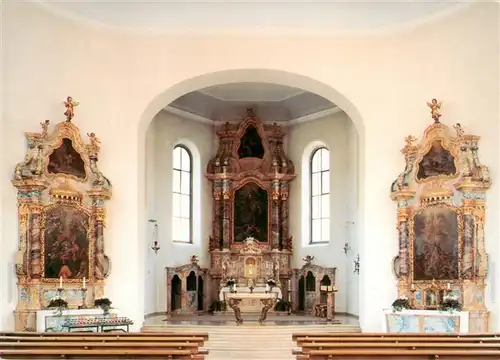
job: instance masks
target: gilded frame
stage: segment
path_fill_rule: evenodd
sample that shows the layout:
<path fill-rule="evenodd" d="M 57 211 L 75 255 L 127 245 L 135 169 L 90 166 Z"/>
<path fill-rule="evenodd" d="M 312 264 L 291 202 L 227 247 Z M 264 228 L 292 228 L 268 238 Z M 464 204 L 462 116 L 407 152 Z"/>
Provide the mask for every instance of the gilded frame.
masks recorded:
<path fill-rule="evenodd" d="M 40 240 L 40 262 L 43 270 L 45 267 L 45 241 L 46 219 L 46 213 L 50 210 L 61 206 L 72 207 L 86 214 L 89 221 L 87 230 L 88 250 L 88 276 L 86 280 L 93 283 L 94 277 L 94 264 L 95 232 L 95 220 L 90 211 L 81 205 L 72 203 L 61 203 L 57 202 L 55 203 L 44 206 L 41 213 Z M 45 271 L 41 279 L 45 283 L 58 283 L 60 278 L 45 278 Z M 83 279 L 65 279 L 64 283 L 81 283 Z"/>
<path fill-rule="evenodd" d="M 235 199 L 235 195 L 237 191 L 246 185 L 250 183 L 254 183 L 255 184 L 267 192 L 267 201 L 268 199 L 267 208 L 267 220 L 268 225 L 267 234 L 267 241 L 263 241 L 260 239 L 255 239 L 261 244 L 270 245 L 272 237 L 272 208 L 273 202 L 272 193 L 272 189 L 270 186 L 266 186 L 266 183 L 262 181 L 255 177 L 249 177 L 239 183 L 232 189 L 230 198 L 231 210 L 231 219 L 230 223 L 231 231 L 231 239 L 230 243 L 236 245 L 242 245 L 244 242 L 235 242 L 235 228 L 234 224 L 235 218 L 235 207 L 234 203 Z"/>
<path fill-rule="evenodd" d="M 79 129 L 70 122 L 62 122 L 55 127 L 54 135 L 46 140 L 47 146 L 44 155 L 44 173 L 46 178 L 50 181 L 58 179 L 68 180 L 69 179 L 81 183 L 87 183 L 89 180 L 90 169 L 89 158 L 89 153 L 81 137 Z M 50 173 L 48 170 L 50 155 L 58 148 L 62 145 L 64 137 L 71 140 L 74 150 L 79 153 L 80 156 L 84 163 L 85 172 L 85 176 L 83 179 L 70 174 L 54 173 Z"/>
<path fill-rule="evenodd" d="M 463 213 L 460 207 L 444 203 L 431 204 L 423 204 L 413 212 L 409 218 L 408 224 L 409 236 L 409 242 L 408 246 L 409 252 L 410 269 L 409 276 L 411 282 L 417 284 L 422 285 L 425 287 L 435 284 L 445 285 L 449 284 L 458 283 L 461 281 L 461 273 L 463 254 L 463 242 L 464 234 Z M 457 279 L 429 280 L 416 280 L 415 277 L 414 261 L 415 247 L 414 249 L 415 233 L 414 229 L 415 221 L 415 216 L 431 208 L 445 208 L 456 213 L 457 217 L 458 251 L 458 260 L 457 265 L 458 274 Z"/>

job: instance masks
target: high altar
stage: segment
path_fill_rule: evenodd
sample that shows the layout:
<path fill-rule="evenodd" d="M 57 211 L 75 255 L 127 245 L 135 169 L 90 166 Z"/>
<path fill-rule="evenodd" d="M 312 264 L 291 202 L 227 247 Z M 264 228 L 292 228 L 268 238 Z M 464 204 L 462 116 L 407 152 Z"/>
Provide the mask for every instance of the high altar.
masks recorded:
<path fill-rule="evenodd" d="M 409 297 L 411 306 L 418 312 L 386 313 L 387 326 L 390 331 L 411 332 L 463 332 L 466 316 L 467 332 L 483 333 L 488 331 L 488 311 L 485 304 L 485 281 L 487 276 L 488 258 L 485 249 L 484 230 L 486 203 L 485 194 L 491 184 L 488 168 L 480 163 L 478 155 L 479 136 L 467 134 L 459 123 L 451 129 L 440 122 L 440 104 L 434 98 L 429 105 L 434 123 L 425 130 L 421 142 L 411 135 L 406 138 L 406 145 L 402 150 L 406 163 L 405 169 L 391 185 L 391 198 L 398 204 L 397 227 L 399 235 L 399 251 L 394 260 L 394 272 L 398 280 L 398 295 Z M 447 296 L 456 298 L 462 305 L 462 312 L 453 314 L 438 311 L 440 304 Z"/>
<path fill-rule="evenodd" d="M 74 115 L 73 107 L 79 105 L 69 97 L 66 103 L 66 120 L 59 123 L 52 129 L 49 119 L 41 123 L 41 132 L 26 132 L 27 148 L 25 159 L 15 167 L 12 183 L 18 190 L 19 249 L 17 253 L 16 272 L 18 283 L 18 299 L 15 314 L 15 331 L 35 330 L 37 322 L 36 318 L 54 297 L 62 293 L 62 297 L 68 302 L 69 310 L 75 312 L 78 307 L 84 308 L 91 307 L 95 298 L 103 297 L 105 280 L 110 270 L 109 260 L 104 251 L 104 230 L 106 214 L 106 200 L 111 199 L 111 184 L 98 168 L 98 157 L 100 150 L 100 142 L 94 133 L 87 134 L 89 142 L 84 142 L 79 129 L 72 121 Z"/>
<path fill-rule="evenodd" d="M 292 249 L 292 238 L 289 233 L 289 186 L 296 176 L 294 166 L 285 154 L 283 141 L 285 133 L 277 124 L 265 124 L 257 118 L 252 109 L 248 109 L 246 116 L 238 123 L 227 123 L 218 130 L 219 147 L 215 156 L 207 165 L 206 178 L 213 184 L 213 211 L 212 234 L 209 240 L 210 267 L 202 270 L 196 262 L 173 268 L 167 268 L 167 294 L 170 304 L 168 312 L 193 312 L 207 310 L 213 302 L 226 301 L 233 287 L 242 299 L 240 306 L 243 311 L 255 311 L 261 307 L 259 294 L 294 302 L 300 297 L 308 306 L 309 313 L 314 313 L 314 306 L 321 301 L 319 281 L 326 275 L 333 285 L 335 269 L 309 265 L 303 269 L 294 271 L 291 267 Z M 304 284 L 306 275 L 312 283 L 307 294 Z M 302 286 L 299 292 L 300 278 Z M 268 283 L 275 284 L 269 288 Z"/>

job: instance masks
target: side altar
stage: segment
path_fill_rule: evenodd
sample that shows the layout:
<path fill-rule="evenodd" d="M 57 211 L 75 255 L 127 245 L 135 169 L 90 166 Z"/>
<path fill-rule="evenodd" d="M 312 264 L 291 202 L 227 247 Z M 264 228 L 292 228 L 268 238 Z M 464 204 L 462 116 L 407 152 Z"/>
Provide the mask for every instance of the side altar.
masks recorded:
<path fill-rule="evenodd" d="M 210 265 L 206 270 L 189 264 L 166 269 L 167 297 L 171 300 L 167 312 L 188 312 L 207 311 L 209 305 L 225 301 L 233 286 L 239 293 L 267 294 L 292 304 L 298 296 L 300 282 L 307 276 L 311 277 L 314 284 L 310 293 L 314 292 L 315 298 L 310 295 L 308 310 L 314 314 L 314 305 L 320 302 L 320 289 L 319 282 L 327 272 L 334 284 L 334 268 L 322 269 L 318 266 L 295 271 L 291 268 L 293 250 L 292 237 L 289 232 L 289 189 L 296 176 L 294 166 L 284 151 L 284 129 L 276 124 L 267 124 L 258 119 L 252 109 L 248 109 L 246 114 L 241 121 L 222 125 L 217 132 L 219 146 L 215 155 L 207 164 L 206 177 L 212 184 L 213 205 L 212 216 L 212 230 L 208 247 Z M 247 311 L 258 307 L 259 301 L 241 299 L 241 308 Z M 301 298 L 306 298 L 306 288 L 302 286 Z M 188 276 L 193 279 L 189 288 Z M 195 277 L 199 278 L 197 287 L 195 283 Z"/>
<path fill-rule="evenodd" d="M 488 332 L 488 313 L 485 300 L 485 292 L 488 263 L 488 257 L 485 250 L 484 228 L 486 209 L 486 193 L 491 184 L 488 168 L 479 161 L 478 151 L 480 137 L 466 133 L 460 124 L 455 124 L 452 129 L 440 122 L 441 103 L 433 98 L 429 105 L 434 123 L 426 129 L 420 142 L 411 135 L 406 138 L 406 145 L 402 150 L 406 161 L 405 169 L 391 185 L 391 197 L 398 205 L 396 226 L 399 234 L 399 249 L 393 263 L 395 275 L 398 281 L 398 296 L 402 299 L 408 299 L 408 307 L 416 311 L 427 311 L 424 315 L 415 313 L 415 319 L 411 319 L 411 312 L 385 316 L 414 322 L 411 328 L 431 331 L 434 325 L 447 332 L 460 332 L 483 333 Z M 452 312 L 439 312 L 444 308 L 452 308 Z M 442 320 L 436 321 L 436 316 Z M 420 321 L 422 325 L 415 326 Z"/>
<path fill-rule="evenodd" d="M 66 102 L 65 120 L 52 127 L 49 119 L 41 123 L 41 132 L 26 132 L 27 147 L 25 159 L 15 166 L 12 183 L 17 189 L 19 233 L 19 241 L 16 264 L 16 273 L 18 281 L 18 298 L 15 313 L 15 331 L 34 331 L 37 327 L 36 314 L 47 308 L 52 299 L 62 297 L 67 303 L 70 310 L 93 307 L 94 299 L 104 296 L 105 281 L 110 271 L 110 262 L 105 253 L 104 244 L 106 212 L 106 201 L 112 197 L 111 184 L 98 168 L 100 142 L 94 133 L 87 133 L 88 141 L 83 140 L 79 129 L 72 121 L 77 103 L 69 96 Z"/>

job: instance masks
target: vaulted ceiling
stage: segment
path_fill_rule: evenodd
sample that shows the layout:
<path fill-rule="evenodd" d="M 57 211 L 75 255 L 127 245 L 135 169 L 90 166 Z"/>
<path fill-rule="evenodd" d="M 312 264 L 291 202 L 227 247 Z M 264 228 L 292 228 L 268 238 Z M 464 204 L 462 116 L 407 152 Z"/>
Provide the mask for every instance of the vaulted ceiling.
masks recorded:
<path fill-rule="evenodd" d="M 233 83 L 213 86 L 189 93 L 179 98 L 167 106 L 165 110 L 185 117 L 204 122 L 220 122 L 240 120 L 247 108 L 253 108 L 260 119 L 266 122 L 301 122 L 327 115 L 338 110 L 335 104 L 320 96 L 297 88 L 275 84 L 247 82 L 243 83 Z"/>
<path fill-rule="evenodd" d="M 456 0 L 424 1 L 397 0 L 389 1 L 370 0 L 360 1 L 346 1 L 248 0 L 219 1 L 211 0 L 185 1 L 173 0 L 151 1 L 127 0 L 88 1 L 68 0 L 38 0 L 43 4 L 70 16 L 120 28 L 150 30 L 195 29 L 215 28 L 219 29 L 256 27 L 305 29 L 306 28 L 361 29 L 372 29 L 397 25 L 424 19 L 449 10 L 462 4 Z"/>

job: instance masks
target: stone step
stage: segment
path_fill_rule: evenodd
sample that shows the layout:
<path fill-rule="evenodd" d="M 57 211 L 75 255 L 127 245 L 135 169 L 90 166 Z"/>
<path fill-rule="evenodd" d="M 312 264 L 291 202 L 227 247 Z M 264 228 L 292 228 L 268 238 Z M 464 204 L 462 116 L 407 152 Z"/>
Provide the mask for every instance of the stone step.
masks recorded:
<path fill-rule="evenodd" d="M 249 322 L 242 325 L 231 324 L 223 325 L 187 325 L 157 324 L 145 325 L 141 331 L 148 332 L 175 332 L 182 333 L 205 332 L 209 334 L 209 340 L 205 343 L 204 348 L 210 350 L 206 360 L 227 360 L 231 359 L 246 360 L 293 360 L 292 350 L 297 348 L 292 339 L 292 334 L 298 332 L 320 332 L 324 331 L 333 332 L 361 332 L 359 325 L 325 325 L 321 324 L 301 325 L 281 325 L 267 324 L 261 325 L 257 323 Z"/>

